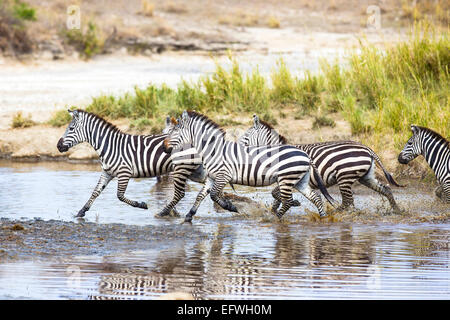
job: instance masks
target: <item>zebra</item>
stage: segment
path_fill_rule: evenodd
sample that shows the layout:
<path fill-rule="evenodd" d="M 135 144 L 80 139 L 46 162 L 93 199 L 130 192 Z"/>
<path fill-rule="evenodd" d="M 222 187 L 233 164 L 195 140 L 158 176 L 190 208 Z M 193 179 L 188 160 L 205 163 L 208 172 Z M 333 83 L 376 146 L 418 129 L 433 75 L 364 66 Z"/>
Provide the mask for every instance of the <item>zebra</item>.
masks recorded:
<path fill-rule="evenodd" d="M 439 185 L 435 190 L 436 196 L 445 202 L 450 204 L 450 142 L 438 133 L 428 128 L 415 125 L 411 125 L 412 136 L 406 143 L 398 158 L 399 163 L 403 164 L 407 164 L 421 154 L 434 172 Z"/>
<path fill-rule="evenodd" d="M 133 135 L 124 133 L 115 126 L 99 116 L 83 110 L 67 110 L 73 118 L 64 133 L 57 143 L 57 147 L 60 152 L 65 152 L 79 143 L 88 142 L 98 153 L 102 168 L 101 176 L 90 198 L 78 213 L 76 217 L 84 217 L 86 212 L 112 179 L 118 177 L 117 196 L 119 200 L 137 208 L 148 209 L 147 203 L 128 199 L 125 194 L 130 178 L 154 177 L 173 172 L 174 192 L 173 198 L 156 216 L 166 216 L 185 195 L 186 178 L 197 182 L 204 183 L 206 179 L 206 175 L 201 164 L 201 159 L 193 155 L 187 160 L 178 161 L 163 151 L 163 142 L 168 134 L 150 135 Z"/>
<path fill-rule="evenodd" d="M 321 216 L 326 216 L 320 194 L 310 188 L 309 183 L 311 161 L 306 153 L 292 146 L 277 146 L 245 147 L 235 142 L 225 140 L 225 131 L 217 124 L 204 115 L 193 111 L 184 111 L 181 118 L 164 141 L 164 150 L 170 155 L 175 148 L 175 154 L 183 151 L 185 147 L 194 148 L 201 157 L 208 177 L 208 181 L 211 186 L 210 191 L 210 198 L 223 208 L 236 213 L 238 209 L 227 199 L 223 199 L 223 189 L 227 183 L 244 185 L 256 187 L 269 185 L 277 183 L 279 187 L 279 197 L 273 201 L 283 204 L 280 210 L 274 212 L 280 219 L 292 205 L 292 192 L 294 188 L 298 190 L 316 206 Z M 333 204 L 334 200 L 328 193 L 316 170 L 313 170 L 320 190 L 329 202 Z M 198 209 L 194 206 L 185 217 L 185 221 L 190 222 Z M 207 183 L 204 188 L 209 188 Z"/>
<path fill-rule="evenodd" d="M 352 185 L 357 181 L 369 188 L 381 194 L 387 198 L 394 212 L 401 212 L 392 194 L 390 187 L 379 182 L 375 176 L 375 162 L 381 167 L 388 182 L 398 187 L 401 187 L 384 167 L 378 155 L 370 148 L 358 142 L 352 141 L 331 141 L 311 144 L 299 144 L 294 146 L 307 153 L 317 168 L 322 179 L 327 187 L 337 184 L 339 188 L 342 198 L 342 204 L 335 210 L 340 211 L 354 205 Z M 279 145 L 287 144 L 287 139 L 281 135 L 268 123 L 259 119 L 258 115 L 253 115 L 253 126 L 246 131 L 239 139 L 238 142 L 246 146 L 271 145 Z M 311 187 L 317 188 L 317 181 L 315 181 L 315 176 L 311 175 Z M 274 189 L 274 193 L 279 192 Z"/>

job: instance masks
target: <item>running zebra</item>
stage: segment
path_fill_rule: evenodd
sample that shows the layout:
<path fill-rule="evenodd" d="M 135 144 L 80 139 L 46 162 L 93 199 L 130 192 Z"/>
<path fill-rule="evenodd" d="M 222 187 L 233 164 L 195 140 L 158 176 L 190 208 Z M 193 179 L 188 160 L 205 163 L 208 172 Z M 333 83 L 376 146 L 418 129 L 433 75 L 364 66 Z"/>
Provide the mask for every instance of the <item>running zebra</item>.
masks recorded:
<path fill-rule="evenodd" d="M 445 202 L 450 203 L 450 142 L 439 134 L 432 130 L 427 128 L 414 125 L 411 125 L 412 137 L 407 142 L 405 146 L 398 156 L 398 161 L 402 164 L 407 164 L 418 156 L 423 155 L 425 159 L 434 172 L 439 184 L 434 193 Z"/>
<path fill-rule="evenodd" d="M 81 110 L 69 110 L 72 119 L 63 135 L 57 143 L 57 147 L 60 152 L 65 152 L 79 143 L 88 142 L 97 152 L 101 161 L 102 173 L 98 182 L 90 198 L 78 213 L 76 217 L 83 217 L 94 201 L 113 178 L 118 177 L 117 196 L 119 200 L 137 208 L 148 209 L 147 204 L 129 199 L 124 195 L 130 178 L 154 177 L 163 175 L 173 171 L 174 185 L 174 195 L 172 201 L 166 205 L 158 215 L 163 216 L 168 215 L 185 193 L 186 178 L 203 183 L 206 179 L 206 175 L 203 171 L 200 158 L 193 155 L 178 162 L 163 151 L 163 142 L 168 134 L 150 135 L 132 135 L 124 133 L 112 124 L 97 115 Z"/>
<path fill-rule="evenodd" d="M 277 183 L 279 188 L 279 200 L 282 204 L 281 210 L 275 212 L 280 219 L 293 204 L 292 193 L 294 188 L 298 190 L 308 199 L 315 204 L 321 216 L 325 216 L 321 196 L 316 190 L 312 190 L 309 185 L 310 173 L 310 159 L 306 153 L 292 146 L 277 146 L 245 147 L 235 142 L 225 140 L 225 131 L 218 125 L 204 115 L 193 111 L 184 111 L 181 118 L 164 141 L 164 150 L 170 154 L 173 149 L 177 150 L 176 154 L 190 148 L 194 148 L 201 157 L 211 185 L 210 192 L 211 199 L 225 209 L 237 213 L 237 208 L 227 199 L 223 199 L 223 189 L 227 183 L 244 185 L 256 187 L 261 186 L 266 186 Z M 313 170 L 320 190 L 331 203 L 334 201 L 328 193 L 318 175 L 317 170 Z M 194 206 L 186 216 L 185 221 L 191 221 L 197 210 Z M 206 184 L 204 188 L 209 188 Z"/>
<path fill-rule="evenodd" d="M 357 142 L 351 141 L 333 141 L 320 143 L 294 145 L 299 149 L 307 153 L 317 168 L 322 179 L 327 187 L 337 184 L 339 188 L 342 198 L 342 203 L 336 210 L 341 210 L 354 205 L 352 186 L 356 181 L 381 194 L 388 199 L 392 208 L 396 212 L 400 211 L 393 197 L 390 187 L 383 184 L 376 179 L 375 174 L 375 161 L 381 167 L 387 180 L 392 184 L 399 187 L 400 185 L 395 181 L 390 173 L 385 169 L 376 153 L 368 147 Z M 259 119 L 255 114 L 253 117 L 254 125 L 245 132 L 238 141 L 242 145 L 248 146 L 271 145 L 282 145 L 287 143 L 286 138 L 278 134 L 276 130 L 268 123 Z M 315 176 L 311 176 L 311 186 L 316 189 L 318 185 Z M 274 189 L 274 194 L 278 191 Z"/>

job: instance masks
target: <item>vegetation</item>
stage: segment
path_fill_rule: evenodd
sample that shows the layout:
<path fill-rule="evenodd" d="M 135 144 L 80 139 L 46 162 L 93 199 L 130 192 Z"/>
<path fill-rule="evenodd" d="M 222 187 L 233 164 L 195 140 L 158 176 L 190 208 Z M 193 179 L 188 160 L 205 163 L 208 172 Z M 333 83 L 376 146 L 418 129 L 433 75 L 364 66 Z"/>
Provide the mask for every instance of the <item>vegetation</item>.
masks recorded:
<path fill-rule="evenodd" d="M 22 114 L 22 112 L 17 112 L 13 117 L 13 119 L 11 125 L 12 128 L 25 128 L 33 126 L 36 124 L 31 118 L 31 113 L 28 117 L 24 117 Z"/>
<path fill-rule="evenodd" d="M 20 20 L 25 21 L 35 21 L 37 20 L 36 15 L 36 9 L 31 7 L 27 3 L 17 0 L 15 0 L 12 5 L 13 16 Z"/>
<path fill-rule="evenodd" d="M 58 127 L 68 124 L 71 120 L 71 117 L 67 110 L 59 110 L 55 112 L 52 117 L 48 122 L 51 126 Z"/>
<path fill-rule="evenodd" d="M 450 59 L 450 43 L 447 30 L 439 32 L 425 24 L 416 25 L 408 41 L 392 46 L 384 51 L 361 41 L 361 52 L 350 56 L 345 64 L 322 62 L 320 71 L 314 74 L 307 71 L 300 77 L 293 76 L 283 60 L 279 60 L 269 78 L 264 77 L 256 67 L 251 73 L 244 73 L 235 59 L 230 56 L 231 67 L 227 68 L 218 64 L 214 73 L 205 76 L 194 82 L 182 81 L 177 88 L 150 85 L 146 88 L 135 88 L 133 93 L 128 93 L 120 97 L 110 96 L 100 96 L 93 99 L 87 110 L 112 119 L 124 117 L 132 119 L 132 126 L 140 130 L 150 126 L 154 130 L 162 128 L 165 115 L 178 116 L 183 109 L 194 109 L 214 117 L 228 115 L 233 121 L 221 119 L 222 123 L 237 123 L 235 115 L 250 116 L 254 113 L 275 124 L 278 117 L 286 117 L 286 111 L 297 119 L 309 114 L 315 118 L 315 126 L 334 126 L 335 122 L 326 115 L 338 112 L 351 124 L 352 133 L 356 135 L 367 135 L 380 142 L 383 136 L 393 137 L 397 149 L 401 148 L 410 134 L 410 123 L 429 127 L 448 137 L 450 133 L 449 77 Z"/>
<path fill-rule="evenodd" d="M 27 31 L 27 21 L 36 21 L 36 10 L 28 5 L 27 3 L 17 0 L 0 0 L 0 51 L 16 55 L 21 54 L 30 53 L 33 48 L 33 42 Z"/>
<path fill-rule="evenodd" d="M 68 44 L 74 46 L 81 54 L 84 58 L 88 59 L 95 55 L 100 53 L 103 49 L 104 41 L 101 36 L 98 28 L 93 22 L 89 22 L 86 29 L 84 31 L 80 29 L 76 29 L 64 30 L 63 34 Z"/>

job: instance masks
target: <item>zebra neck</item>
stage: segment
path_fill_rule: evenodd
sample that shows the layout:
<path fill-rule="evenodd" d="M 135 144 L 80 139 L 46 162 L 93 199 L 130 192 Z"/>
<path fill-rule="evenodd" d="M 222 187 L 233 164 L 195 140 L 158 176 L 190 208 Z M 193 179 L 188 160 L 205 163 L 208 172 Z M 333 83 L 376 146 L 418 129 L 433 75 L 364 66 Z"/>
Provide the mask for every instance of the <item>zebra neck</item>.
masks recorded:
<path fill-rule="evenodd" d="M 441 179 L 440 174 L 439 173 L 443 170 L 440 170 L 441 166 L 444 165 L 450 161 L 450 149 L 448 143 L 445 141 L 435 139 L 428 143 L 424 143 L 422 147 L 422 154 L 429 165 L 432 169 L 436 175 L 439 181 Z"/>
<path fill-rule="evenodd" d="M 202 159 L 207 161 L 212 158 L 220 154 L 225 144 L 225 140 L 222 134 L 215 131 L 208 130 L 203 134 L 198 134 L 193 141 L 194 141 L 193 146 Z"/>
<path fill-rule="evenodd" d="M 88 141 L 91 145 L 96 151 L 101 159 L 102 159 L 107 155 L 112 153 L 108 151 L 119 141 L 120 137 L 124 135 L 124 133 L 114 129 L 108 127 L 104 128 L 99 127 L 93 130 L 92 129 L 92 134 L 88 136 Z"/>

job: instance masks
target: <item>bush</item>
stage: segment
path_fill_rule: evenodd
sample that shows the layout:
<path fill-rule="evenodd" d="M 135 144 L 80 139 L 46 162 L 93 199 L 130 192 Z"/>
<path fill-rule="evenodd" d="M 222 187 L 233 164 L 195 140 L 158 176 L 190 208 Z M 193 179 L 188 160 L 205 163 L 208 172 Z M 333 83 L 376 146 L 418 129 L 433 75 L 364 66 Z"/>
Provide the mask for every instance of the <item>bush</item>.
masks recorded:
<path fill-rule="evenodd" d="M 99 34 L 98 28 L 93 22 L 89 22 L 86 30 L 83 32 L 79 29 L 73 29 L 64 31 L 64 35 L 68 44 L 73 46 L 81 53 L 84 58 L 88 59 L 97 54 L 101 53 L 103 46 L 104 42 Z"/>
<path fill-rule="evenodd" d="M 70 122 L 72 118 L 68 111 L 66 110 L 59 110 L 55 112 L 54 113 L 52 117 L 47 123 L 52 126 L 54 127 L 58 127 L 66 125 Z"/>
<path fill-rule="evenodd" d="M 36 15 L 36 10 L 28 5 L 27 3 L 17 0 L 14 1 L 13 9 L 13 13 L 16 18 L 22 20 L 31 21 L 35 21 L 37 20 Z"/>
<path fill-rule="evenodd" d="M 30 113 L 28 117 L 24 117 L 22 114 L 22 112 L 17 112 L 13 117 L 12 123 L 11 126 L 13 128 L 25 128 L 33 126 L 36 124 L 31 118 L 31 114 Z"/>
<path fill-rule="evenodd" d="M 20 1 L 16 0 L 4 0 L 0 2 L 0 51 L 5 52 L 9 52 L 14 55 L 30 53 L 33 49 L 34 44 L 28 34 L 26 21 L 35 21 L 36 19 L 35 9 Z"/>

